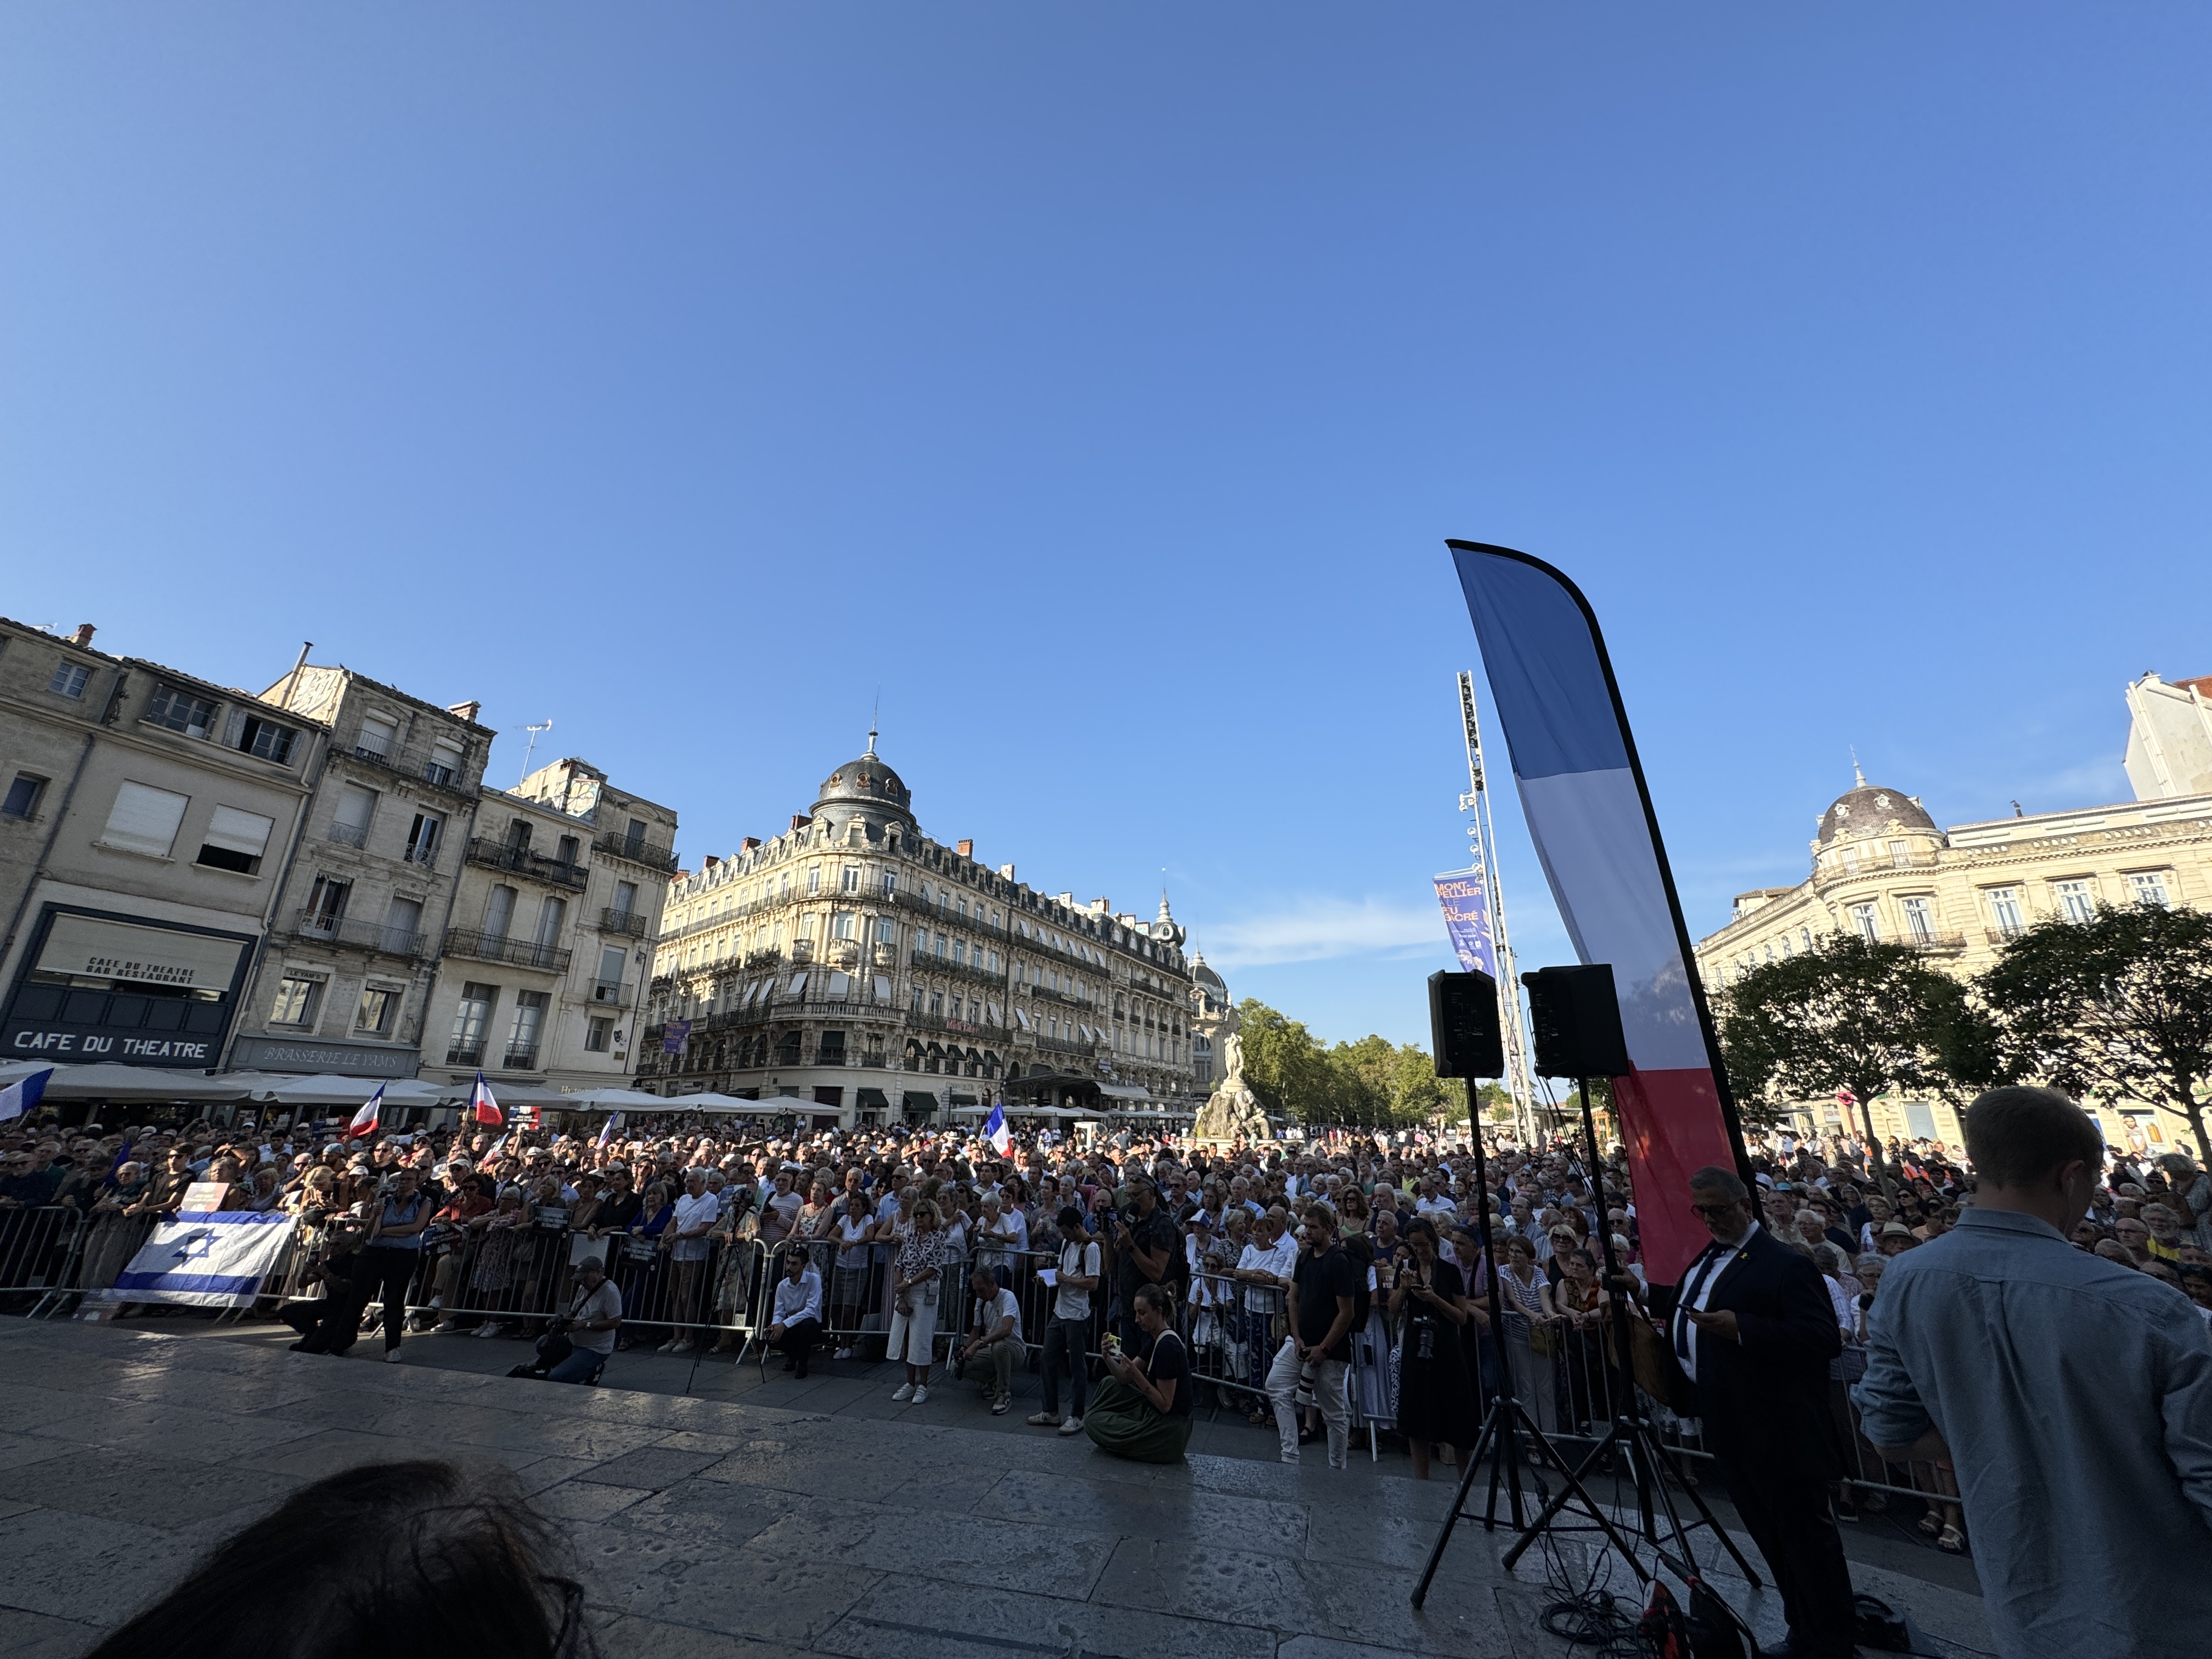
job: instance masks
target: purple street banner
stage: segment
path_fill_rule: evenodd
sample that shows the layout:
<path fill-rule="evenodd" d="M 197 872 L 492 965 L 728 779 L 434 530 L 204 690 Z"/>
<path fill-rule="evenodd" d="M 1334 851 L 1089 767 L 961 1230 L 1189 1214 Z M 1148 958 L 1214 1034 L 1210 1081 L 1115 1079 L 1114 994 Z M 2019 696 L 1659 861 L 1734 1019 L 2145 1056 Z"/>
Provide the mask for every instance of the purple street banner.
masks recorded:
<path fill-rule="evenodd" d="M 1612 1081 L 1653 1280 L 1672 1284 L 1708 1240 L 1686 1208 L 1686 1177 L 1701 1166 L 1741 1167 L 1741 1140 L 1709 1017 L 1691 969 L 1691 945 L 1622 702 L 1593 611 L 1573 583 L 1555 568 L 1512 549 L 1452 540 L 1448 544 L 1462 581 L 1531 838 L 1579 963 L 1612 965 L 1631 1072 Z"/>
<path fill-rule="evenodd" d="M 685 1044 L 692 1027 L 692 1022 L 689 1020 L 671 1020 L 664 1025 L 662 1044 L 664 1054 L 678 1054 L 684 1052 Z"/>
<path fill-rule="evenodd" d="M 1480 971 L 1495 977 L 1498 967 L 1487 908 L 1487 897 L 1479 873 L 1471 870 L 1440 873 L 1433 880 L 1449 939 L 1463 971 Z"/>

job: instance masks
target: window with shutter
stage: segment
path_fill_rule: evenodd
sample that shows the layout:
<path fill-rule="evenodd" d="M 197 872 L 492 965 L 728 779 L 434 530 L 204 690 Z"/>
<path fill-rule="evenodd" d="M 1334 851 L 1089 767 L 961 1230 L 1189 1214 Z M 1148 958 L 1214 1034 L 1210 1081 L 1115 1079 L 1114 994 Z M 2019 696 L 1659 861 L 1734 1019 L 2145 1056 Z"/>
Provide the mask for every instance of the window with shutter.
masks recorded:
<path fill-rule="evenodd" d="M 247 874 L 257 874 L 273 826 L 273 818 L 219 805 L 215 808 L 206 837 L 194 862 L 200 865 Z"/>
<path fill-rule="evenodd" d="M 371 714 L 364 716 L 356 740 L 356 752 L 375 758 L 389 757 L 396 744 L 398 729 L 397 721 L 382 715 Z"/>
<path fill-rule="evenodd" d="M 190 798 L 181 794 L 127 781 L 121 785 L 101 836 L 103 846 L 159 857 L 168 856 Z"/>

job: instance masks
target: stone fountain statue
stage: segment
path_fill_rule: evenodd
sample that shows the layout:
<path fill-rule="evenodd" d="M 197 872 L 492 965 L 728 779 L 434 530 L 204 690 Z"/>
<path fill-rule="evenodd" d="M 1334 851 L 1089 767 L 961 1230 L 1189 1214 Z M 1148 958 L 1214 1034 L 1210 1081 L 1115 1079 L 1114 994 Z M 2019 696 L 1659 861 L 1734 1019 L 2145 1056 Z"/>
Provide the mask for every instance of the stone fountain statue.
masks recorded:
<path fill-rule="evenodd" d="M 1232 1030 L 1223 1038 L 1222 1048 L 1225 1074 L 1220 1086 L 1215 1090 L 1194 1120 L 1192 1133 L 1194 1140 L 1226 1146 L 1240 1138 L 1257 1144 L 1272 1139 L 1273 1132 L 1270 1121 L 1243 1077 L 1241 1037 Z"/>

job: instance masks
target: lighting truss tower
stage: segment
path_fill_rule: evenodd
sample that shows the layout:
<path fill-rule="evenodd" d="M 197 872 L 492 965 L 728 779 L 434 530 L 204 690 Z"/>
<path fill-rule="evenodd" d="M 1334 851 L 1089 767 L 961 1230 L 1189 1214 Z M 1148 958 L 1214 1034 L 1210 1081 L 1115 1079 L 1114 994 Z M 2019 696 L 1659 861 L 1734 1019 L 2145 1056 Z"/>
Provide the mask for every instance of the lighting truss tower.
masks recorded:
<path fill-rule="evenodd" d="M 1472 673 L 1462 670 L 1457 677 L 1471 787 L 1459 798 L 1460 810 L 1471 815 L 1468 830 L 1471 844 L 1470 873 L 1484 892 L 1496 956 L 1500 1026 L 1505 1064 L 1503 1083 L 1512 1098 L 1516 1133 L 1526 1146 L 1536 1132 L 1538 1108 L 1529 1068 L 1528 1040 L 1521 1005 L 1519 980 L 1510 941 L 1505 906 L 1500 884 Z M 1471 1133 L 1480 1130 L 1479 1118 L 1470 1125 Z"/>

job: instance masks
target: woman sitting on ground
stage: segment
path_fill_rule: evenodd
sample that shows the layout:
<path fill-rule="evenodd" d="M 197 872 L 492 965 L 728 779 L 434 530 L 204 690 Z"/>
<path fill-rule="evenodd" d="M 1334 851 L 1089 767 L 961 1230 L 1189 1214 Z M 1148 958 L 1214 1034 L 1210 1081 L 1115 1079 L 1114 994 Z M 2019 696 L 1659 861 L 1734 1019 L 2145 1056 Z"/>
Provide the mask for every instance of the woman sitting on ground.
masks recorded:
<path fill-rule="evenodd" d="M 1192 1431 L 1189 1364 L 1182 1340 L 1173 1329 L 1173 1297 L 1163 1285 L 1145 1283 L 1136 1289 L 1133 1304 L 1135 1323 L 1144 1340 L 1134 1359 L 1123 1354 L 1109 1335 L 1103 1356 L 1110 1376 L 1100 1383 L 1082 1420 L 1085 1432 L 1103 1449 L 1120 1456 L 1154 1463 L 1181 1462 Z"/>

